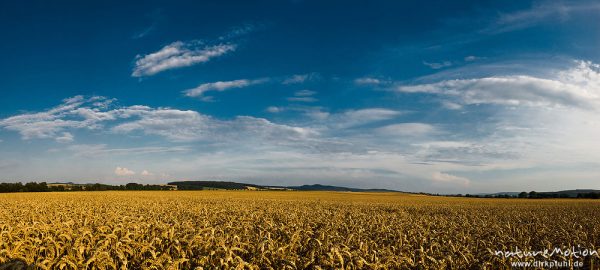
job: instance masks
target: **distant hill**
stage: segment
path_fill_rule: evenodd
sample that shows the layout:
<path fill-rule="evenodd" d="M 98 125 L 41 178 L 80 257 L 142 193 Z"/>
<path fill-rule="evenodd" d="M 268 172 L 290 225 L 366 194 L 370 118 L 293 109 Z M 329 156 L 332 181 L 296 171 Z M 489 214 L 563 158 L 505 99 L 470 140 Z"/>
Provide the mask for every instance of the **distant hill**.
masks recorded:
<path fill-rule="evenodd" d="M 493 196 L 501 196 L 505 195 L 512 196 L 518 196 L 520 192 L 500 192 L 496 193 L 488 193 L 474 194 L 477 196 L 484 196 L 488 195 Z"/>
<path fill-rule="evenodd" d="M 307 191 L 336 191 L 357 192 L 400 192 L 395 190 L 381 189 L 363 189 L 343 187 L 326 185 L 316 184 L 312 184 L 314 185 L 291 186 L 289 186 L 285 187 L 292 190 Z"/>
<path fill-rule="evenodd" d="M 363 189 L 333 186 L 316 184 L 312 185 L 292 186 L 263 186 L 252 184 L 223 181 L 179 181 L 175 182 L 169 182 L 168 185 L 176 185 L 178 190 L 203 190 L 212 189 L 235 190 L 243 190 L 247 189 L 262 190 L 285 190 L 308 191 L 335 191 L 358 192 L 399 192 L 394 190 L 380 189 Z"/>

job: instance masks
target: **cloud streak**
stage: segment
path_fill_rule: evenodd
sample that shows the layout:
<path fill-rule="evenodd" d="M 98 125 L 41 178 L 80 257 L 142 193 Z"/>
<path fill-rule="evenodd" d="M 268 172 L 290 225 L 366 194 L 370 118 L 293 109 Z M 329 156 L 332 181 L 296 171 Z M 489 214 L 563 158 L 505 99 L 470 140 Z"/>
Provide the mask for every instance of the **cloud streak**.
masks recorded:
<path fill-rule="evenodd" d="M 185 67 L 207 62 L 217 57 L 222 56 L 228 53 L 235 51 L 237 45 L 233 44 L 205 45 L 201 42 L 195 41 L 188 42 L 176 41 L 160 49 L 159 51 L 145 55 L 137 55 L 135 65 L 133 70 L 131 76 L 136 77 L 140 77 L 151 76 L 164 71 Z"/>
<path fill-rule="evenodd" d="M 495 104 L 509 106 L 533 106 L 537 107 L 554 106 L 560 106 L 590 109 L 600 109 L 600 67 L 590 62 L 578 61 L 574 67 L 555 73 L 547 78 L 543 78 L 526 75 L 517 75 L 468 79 L 461 79 L 445 80 L 433 83 L 413 85 L 401 85 L 396 88 L 397 92 L 434 94 L 450 98 L 453 102 L 464 105 L 483 104 Z"/>
<path fill-rule="evenodd" d="M 436 128 L 433 125 L 421 123 L 397 123 L 399 124 L 394 124 L 381 127 L 376 129 L 377 133 L 387 136 L 398 136 L 402 137 L 409 136 L 425 136 L 436 132 Z"/>
<path fill-rule="evenodd" d="M 202 84 L 194 88 L 183 91 L 184 95 L 190 97 L 198 97 L 203 95 L 207 92 L 212 91 L 218 91 L 220 92 L 232 89 L 238 88 L 242 88 L 254 85 L 261 84 L 268 82 L 268 78 L 263 78 L 257 79 L 252 80 L 244 79 L 229 81 L 220 81 Z"/>
<path fill-rule="evenodd" d="M 446 173 L 440 172 L 436 172 L 432 174 L 432 178 L 434 181 L 453 184 L 461 185 L 461 186 L 465 187 L 469 186 L 470 182 L 469 178 L 461 177 L 457 176 Z"/>
<path fill-rule="evenodd" d="M 319 74 L 315 73 L 309 73 L 305 74 L 297 74 L 286 77 L 280 82 L 285 85 L 299 84 L 304 83 L 310 81 L 316 80 L 319 78 Z"/>
<path fill-rule="evenodd" d="M 385 80 L 379 79 L 380 78 L 366 77 L 361 77 L 363 78 L 358 78 L 354 80 L 354 83 L 358 85 L 374 85 L 374 86 L 389 83 Z"/>
<path fill-rule="evenodd" d="M 314 97 L 313 97 L 317 92 L 310 90 L 305 89 L 305 90 L 296 91 L 293 97 L 288 97 L 287 100 L 293 102 L 314 102 L 318 101 L 318 99 Z"/>
<path fill-rule="evenodd" d="M 75 154 L 74 155 L 79 157 L 96 158 L 108 156 L 131 155 L 145 155 L 150 154 L 155 155 L 173 153 L 183 154 L 192 150 L 188 146 L 149 146 L 139 147 L 117 148 L 110 148 L 105 144 L 76 144 L 68 146 L 67 150 Z"/>
<path fill-rule="evenodd" d="M 547 21 L 562 21 L 570 19 L 575 14 L 579 14 L 589 12 L 594 12 L 600 10 L 600 4 L 593 1 L 570 2 L 554 1 L 544 1 L 533 6 L 529 9 L 521 10 L 513 12 L 501 14 L 495 22 L 480 32 L 484 33 L 495 34 L 512 31 L 531 27 Z"/>
<path fill-rule="evenodd" d="M 94 97 L 87 99 L 82 96 L 76 96 L 63 100 L 62 104 L 43 112 L 35 113 L 27 113 L 6 118 L 0 120 L 0 126 L 8 130 L 16 131 L 20 133 L 22 138 L 26 140 L 40 138 L 53 138 L 58 141 L 66 143 L 74 140 L 73 134 L 64 131 L 70 129 L 88 129 L 90 130 L 99 128 L 99 122 L 106 120 L 112 120 L 115 116 L 109 113 L 99 111 L 99 107 L 108 106 L 113 101 L 102 97 Z"/>
<path fill-rule="evenodd" d="M 434 62 L 430 63 L 430 62 L 423 61 L 423 63 L 426 67 L 427 66 L 432 69 L 441 69 L 443 68 L 452 66 L 452 63 L 449 61 L 438 62 Z"/>

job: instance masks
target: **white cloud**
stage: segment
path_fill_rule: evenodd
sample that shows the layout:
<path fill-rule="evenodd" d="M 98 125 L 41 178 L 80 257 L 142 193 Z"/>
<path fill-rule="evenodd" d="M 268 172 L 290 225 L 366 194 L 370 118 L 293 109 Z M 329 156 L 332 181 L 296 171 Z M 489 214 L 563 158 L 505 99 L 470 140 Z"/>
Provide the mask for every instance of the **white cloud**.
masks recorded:
<path fill-rule="evenodd" d="M 76 96 L 63 100 L 62 104 L 43 112 L 35 113 L 26 113 L 10 117 L 4 119 L 0 119 L 0 126 L 8 130 L 16 131 L 20 133 L 22 138 L 26 140 L 37 138 L 53 138 L 58 141 L 65 142 L 72 141 L 73 137 L 71 133 L 65 132 L 66 129 L 94 129 L 99 128 L 99 122 L 109 119 L 115 119 L 110 113 L 101 112 L 99 108 L 94 108 L 94 104 L 100 104 L 107 107 L 112 101 L 102 97 L 92 97 L 87 99 L 82 96 Z"/>
<path fill-rule="evenodd" d="M 310 73 L 306 74 L 299 74 L 293 75 L 283 79 L 282 84 L 295 84 L 304 83 L 304 82 L 318 79 L 319 75 L 320 74 L 314 73 Z"/>
<path fill-rule="evenodd" d="M 67 150 L 73 152 L 75 156 L 82 157 L 96 158 L 101 157 L 107 156 L 130 155 L 143 155 L 150 154 L 155 155 L 169 153 L 182 153 L 189 152 L 191 149 L 185 146 L 148 146 L 140 147 L 118 148 L 110 148 L 105 144 L 76 144 L 68 147 Z"/>
<path fill-rule="evenodd" d="M 143 170 L 140 175 L 143 176 L 153 176 L 154 174 L 146 170 Z"/>
<path fill-rule="evenodd" d="M 334 113 L 323 111 L 321 107 L 291 107 L 287 110 L 296 111 L 300 111 L 312 121 L 312 125 L 318 126 L 320 129 L 324 129 L 330 132 L 338 131 L 346 129 L 360 127 L 364 125 L 372 124 L 387 120 L 391 120 L 405 114 L 407 112 L 381 108 L 368 108 L 356 110 L 350 110 Z"/>
<path fill-rule="evenodd" d="M 285 81 L 281 82 L 284 84 L 288 84 L 303 83 L 308 77 L 307 73 L 302 75 L 293 75 L 283 80 Z"/>
<path fill-rule="evenodd" d="M 69 130 L 80 129 L 106 131 L 119 134 L 134 134 L 139 133 L 159 136 L 175 142 L 198 141 L 210 142 L 217 141 L 224 141 L 242 138 L 260 140 L 264 143 L 293 140 L 316 134 L 311 128 L 298 127 L 273 123 L 265 119 L 246 116 L 239 116 L 232 120 L 220 120 L 189 110 L 180 110 L 168 108 L 155 108 L 138 105 L 116 108 L 94 107 L 98 100 L 103 98 L 93 97 L 88 99 L 79 96 L 65 101 L 61 105 L 43 112 L 22 114 L 0 120 L 0 127 L 19 132 L 24 140 L 39 138 L 50 138 L 63 142 L 68 142 L 73 138 Z"/>
<path fill-rule="evenodd" d="M 380 108 L 367 108 L 369 109 L 353 110 L 349 110 L 342 113 L 330 116 L 329 119 L 335 126 L 343 128 L 357 126 L 370 123 L 375 122 L 392 119 L 403 114 L 403 112 L 388 109 Z"/>
<path fill-rule="evenodd" d="M 459 110 L 463 108 L 463 106 L 462 105 L 449 101 L 445 100 L 441 102 L 442 106 L 447 109 L 452 110 Z"/>
<path fill-rule="evenodd" d="M 209 129 L 211 121 L 208 116 L 202 115 L 194 111 L 184 111 L 172 109 L 147 109 L 136 112 L 136 115 L 139 119 L 116 125 L 112 129 L 113 132 L 126 134 L 139 130 L 146 134 L 162 136 L 177 141 L 189 141 L 198 139 L 209 136 L 206 131 Z"/>
<path fill-rule="evenodd" d="M 495 104 L 511 106 L 537 106 L 541 107 L 554 106 L 560 106 L 584 108 L 600 108 L 600 66 L 587 62 L 579 61 L 573 68 L 553 73 L 550 78 L 541 78 L 525 75 L 517 75 L 498 77 L 490 77 L 471 79 L 464 79 L 446 80 L 439 82 L 427 84 L 398 86 L 397 91 L 409 93 L 424 93 L 440 95 L 452 98 L 454 103 L 469 105 L 474 104 Z"/>
<path fill-rule="evenodd" d="M 306 90 L 301 90 L 294 93 L 295 96 L 300 97 L 312 96 L 316 94 L 316 92 L 315 91 L 304 89 Z"/>
<path fill-rule="evenodd" d="M 315 133 L 309 129 L 277 124 L 271 122 L 265 119 L 246 116 L 239 116 L 232 120 L 225 121 L 219 120 L 213 118 L 194 111 L 184 111 L 173 109 L 148 109 L 140 112 L 136 115 L 139 119 L 116 125 L 112 128 L 112 132 L 127 134 L 139 131 L 149 135 L 157 135 L 173 141 L 211 141 L 216 140 L 223 141 L 242 138 L 249 139 L 260 139 L 287 140 L 307 136 Z"/>
<path fill-rule="evenodd" d="M 270 82 L 275 82 L 285 84 L 295 84 L 302 83 L 306 81 L 315 79 L 319 76 L 314 73 L 308 73 L 310 74 L 294 75 L 283 78 L 280 77 L 276 78 L 270 78 L 248 79 L 243 79 L 228 81 L 220 81 L 202 84 L 194 88 L 185 90 L 183 91 L 186 96 L 191 97 L 199 97 L 210 91 L 224 91 L 236 88 L 242 88 L 254 85 Z M 317 92 L 309 90 L 300 90 L 295 93 L 295 97 L 306 97 L 314 95 Z M 295 101 L 313 102 L 313 99 L 300 99 Z M 205 97 L 209 99 L 213 97 Z"/>
<path fill-rule="evenodd" d="M 311 109 L 303 110 L 304 114 L 310 118 L 314 120 L 321 121 L 323 121 L 330 117 L 332 115 L 328 112 L 323 111 L 319 108 L 315 109 Z"/>
<path fill-rule="evenodd" d="M 114 171 L 114 173 L 118 176 L 131 176 L 136 174 L 135 172 L 124 167 L 116 167 Z"/>
<path fill-rule="evenodd" d="M 62 135 L 63 136 L 56 137 L 55 140 L 60 143 L 69 143 L 74 141 L 74 137 L 71 133 L 67 132 L 63 132 Z"/>
<path fill-rule="evenodd" d="M 451 131 L 445 131 L 434 139 L 456 139 L 456 141 L 440 141 L 413 143 L 414 149 L 410 150 L 410 156 L 432 166 L 438 170 L 450 170 L 469 177 L 472 184 L 484 178 L 498 186 L 481 188 L 510 190 L 514 188 L 500 187 L 505 183 L 511 182 L 517 187 L 533 182 L 535 177 L 529 177 L 537 172 L 547 172 L 552 169 L 554 173 L 540 173 L 551 187 L 542 186 L 549 189 L 560 189 L 560 179 L 570 179 L 584 171 L 580 177 L 590 179 L 589 174 L 593 172 L 599 173 L 598 168 L 600 145 L 595 138 L 600 137 L 600 122 L 596 119 L 600 106 L 600 80 L 599 65 L 588 62 L 578 61 L 573 67 L 532 76 L 520 74 L 498 77 L 488 77 L 473 79 L 444 80 L 440 82 L 406 87 L 400 86 L 399 91 L 405 92 L 426 93 L 439 96 L 442 102 L 451 102 L 458 105 L 485 104 L 494 105 L 491 111 L 471 107 L 460 114 L 468 117 L 455 119 Z M 440 182 L 454 180 L 458 183 L 464 180 L 448 177 L 444 172 L 435 176 Z M 444 169 L 443 164 L 453 164 Z M 584 188 L 588 186 L 581 186 L 582 180 L 577 187 Z M 444 134 L 452 136 L 444 138 Z"/>
<path fill-rule="evenodd" d="M 423 64 L 433 69 L 439 69 L 447 67 L 452 66 L 452 63 L 449 61 L 445 61 L 438 63 L 431 63 L 424 61 L 423 60 Z"/>
<path fill-rule="evenodd" d="M 296 91 L 293 97 L 288 97 L 287 99 L 288 101 L 297 102 L 315 102 L 319 100 L 313 96 L 317 93 L 314 91 L 305 89 L 305 90 Z"/>
<path fill-rule="evenodd" d="M 378 128 L 376 130 L 377 133 L 388 136 L 423 136 L 431 134 L 437 131 L 433 125 L 421 123 L 399 123 L 397 124 L 393 124 Z"/>
<path fill-rule="evenodd" d="M 467 147 L 471 146 L 471 144 L 467 142 L 461 141 L 430 141 L 432 142 L 427 142 L 419 144 L 419 145 L 424 147 L 427 148 L 456 148 Z"/>
<path fill-rule="evenodd" d="M 244 79 L 229 81 L 220 81 L 202 84 L 194 88 L 190 89 L 184 91 L 185 95 L 189 97 L 196 97 L 201 96 L 205 93 L 211 91 L 223 91 L 236 88 L 241 88 L 264 83 L 269 80 L 265 78 L 260 78 L 262 79 L 258 79 L 252 80 Z"/>
<path fill-rule="evenodd" d="M 136 58 L 135 66 L 132 73 L 132 77 L 137 77 L 150 76 L 171 69 L 186 67 L 210 61 L 213 58 L 221 56 L 233 51 L 237 48 L 235 44 L 204 45 L 200 42 L 186 42 L 178 41 L 170 44 L 158 51 L 144 56 L 138 55 Z"/>
<path fill-rule="evenodd" d="M 243 36 L 244 36 L 257 30 L 264 27 L 265 26 L 248 23 L 245 24 L 233 27 L 224 35 L 221 36 L 217 39 L 222 40 L 228 40 Z"/>
<path fill-rule="evenodd" d="M 436 181 L 449 183 L 453 184 L 457 184 L 463 186 L 469 186 L 470 182 L 471 182 L 468 178 L 462 177 L 457 176 L 446 173 L 440 172 L 434 172 L 432 175 L 432 180 Z"/>
<path fill-rule="evenodd" d="M 482 168 L 493 164 L 497 165 L 504 160 L 518 160 L 522 152 L 534 150 L 515 139 L 515 134 L 508 133 L 499 131 L 497 127 L 493 124 L 484 128 L 495 131 L 500 135 L 478 138 L 465 138 L 459 141 L 449 141 L 445 140 L 448 135 L 455 136 L 469 137 L 464 134 L 433 133 L 438 136 L 424 136 L 425 139 L 432 138 L 437 138 L 442 140 L 426 141 L 413 143 L 410 145 L 415 147 L 413 157 L 422 162 L 433 164 L 446 163 L 459 164 L 467 166 L 479 166 Z M 527 164 L 522 161 L 521 165 Z"/>
<path fill-rule="evenodd" d="M 287 99 L 288 101 L 297 102 L 315 102 L 319 100 L 313 97 L 288 97 Z"/>
<path fill-rule="evenodd" d="M 543 1 L 535 4 L 530 9 L 520 10 L 515 12 L 500 14 L 495 22 L 480 32 L 494 34 L 518 30 L 534 26 L 549 21 L 555 22 L 568 20 L 574 15 L 588 13 L 594 15 L 600 8 L 600 4 L 593 1 L 568 2 L 558 1 Z"/>
<path fill-rule="evenodd" d="M 52 119 L 45 115 L 39 114 L 35 115 L 23 115 L 19 117 L 13 117 L 5 119 L 0 123 L 5 129 L 17 131 L 21 134 L 23 139 L 42 138 L 49 138 L 57 136 L 57 133 L 66 128 L 81 128 L 81 122 L 56 119 Z"/>
<path fill-rule="evenodd" d="M 274 113 L 279 113 L 285 110 L 285 108 L 273 106 L 269 106 L 266 110 L 267 112 Z"/>
<path fill-rule="evenodd" d="M 358 78 L 354 80 L 354 83 L 358 85 L 377 85 L 387 83 L 387 81 L 384 81 L 380 79 L 371 77 L 364 77 L 362 78 Z"/>
<path fill-rule="evenodd" d="M 483 59 L 483 57 L 479 57 L 471 55 L 464 57 L 464 61 L 469 62 L 477 61 L 478 60 Z"/>

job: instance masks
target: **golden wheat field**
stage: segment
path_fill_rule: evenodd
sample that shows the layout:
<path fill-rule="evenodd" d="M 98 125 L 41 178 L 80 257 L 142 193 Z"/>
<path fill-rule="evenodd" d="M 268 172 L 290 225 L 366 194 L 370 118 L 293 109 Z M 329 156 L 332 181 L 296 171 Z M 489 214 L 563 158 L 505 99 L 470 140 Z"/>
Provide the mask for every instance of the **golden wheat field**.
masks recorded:
<path fill-rule="evenodd" d="M 546 248 L 579 246 L 596 250 L 600 247 L 600 202 L 589 200 L 535 200 L 456 198 L 420 196 L 395 193 L 368 193 L 241 191 L 118 191 L 112 192 L 83 192 L 0 194 L 0 266 L 6 268 L 27 265 L 32 269 L 495 269 L 509 268 L 514 260 L 534 260 L 534 258 L 503 257 L 493 254 L 497 250 L 538 250 Z M 582 260 L 587 268 L 598 268 L 598 255 L 576 258 L 562 255 L 556 260 Z"/>

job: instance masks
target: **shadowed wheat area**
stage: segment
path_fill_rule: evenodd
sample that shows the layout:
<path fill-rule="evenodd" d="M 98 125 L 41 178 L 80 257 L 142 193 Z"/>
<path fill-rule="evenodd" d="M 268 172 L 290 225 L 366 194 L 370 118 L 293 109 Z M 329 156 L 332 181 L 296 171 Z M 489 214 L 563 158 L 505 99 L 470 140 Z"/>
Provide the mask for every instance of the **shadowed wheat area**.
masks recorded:
<path fill-rule="evenodd" d="M 274 269 L 492 269 L 509 268 L 515 257 L 507 258 L 493 254 L 498 250 L 537 250 L 576 246 L 598 250 L 600 243 L 600 203 L 592 200 L 520 200 L 457 198 L 417 196 L 394 193 L 280 192 L 234 191 L 175 191 L 169 192 L 125 192 L 89 192 L 0 194 L 0 263 L 17 262 L 43 269 Z M 587 268 L 598 268 L 596 255 L 583 258 Z M 556 259 L 575 260 L 574 256 L 563 256 Z"/>

